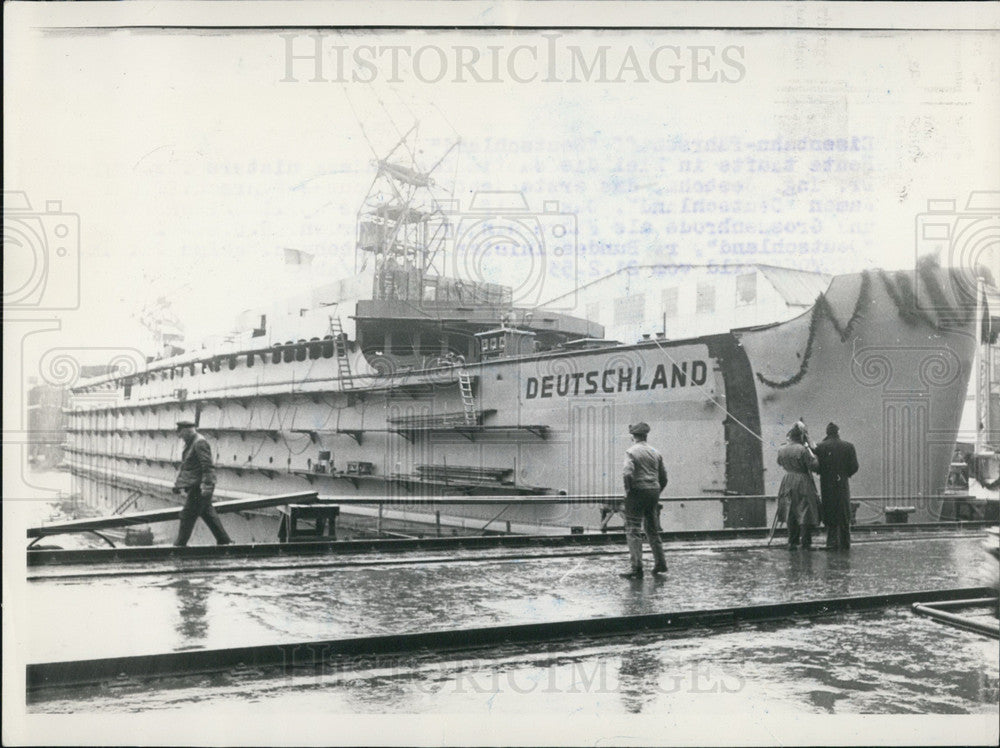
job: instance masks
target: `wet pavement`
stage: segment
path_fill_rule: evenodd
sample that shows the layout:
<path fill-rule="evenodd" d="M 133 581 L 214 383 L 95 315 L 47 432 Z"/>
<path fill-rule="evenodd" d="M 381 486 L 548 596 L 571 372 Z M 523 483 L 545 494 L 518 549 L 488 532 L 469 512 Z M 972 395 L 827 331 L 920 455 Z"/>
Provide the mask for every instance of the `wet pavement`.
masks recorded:
<path fill-rule="evenodd" d="M 347 567 L 261 569 L 249 561 L 245 568 L 214 571 L 189 569 L 181 575 L 86 577 L 40 576 L 27 584 L 27 620 L 40 622 L 26 643 L 28 662 L 41 662 L 457 628 L 652 613 L 980 585 L 985 557 L 981 532 L 947 537 L 911 538 L 882 542 L 857 542 L 849 553 L 790 551 L 778 546 L 708 544 L 669 551 L 669 574 L 630 582 L 616 576 L 628 564 L 624 553 L 611 550 L 572 555 L 536 554 L 500 559 L 501 551 L 466 552 L 458 561 L 442 554 L 414 553 L 409 560 L 424 562 L 404 565 L 406 554 L 366 557 Z M 45 574 L 72 573 L 71 567 Z"/>
<path fill-rule="evenodd" d="M 673 635 L 641 635 L 598 642 L 584 640 L 545 646 L 508 647 L 486 651 L 478 658 L 464 652 L 461 659 L 425 655 L 399 659 L 388 658 L 284 676 L 235 672 L 174 678 L 153 684 L 119 683 L 83 689 L 44 691 L 34 696 L 28 710 L 35 713 L 183 711 L 187 717 L 252 706 L 255 717 L 294 714 L 457 714 L 487 716 L 528 714 L 553 717 L 641 715 L 738 714 L 752 721 L 799 714 L 998 714 L 998 669 L 1000 642 L 935 624 L 901 608 L 870 614 L 852 614 L 788 625 L 762 624 Z"/>

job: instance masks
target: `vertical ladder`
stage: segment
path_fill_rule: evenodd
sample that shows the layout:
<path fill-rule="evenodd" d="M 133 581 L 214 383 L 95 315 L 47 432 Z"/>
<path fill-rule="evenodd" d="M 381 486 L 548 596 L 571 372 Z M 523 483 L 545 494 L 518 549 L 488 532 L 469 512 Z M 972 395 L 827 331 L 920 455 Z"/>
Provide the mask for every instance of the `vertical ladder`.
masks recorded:
<path fill-rule="evenodd" d="M 465 419 L 466 425 L 476 425 L 476 407 L 475 398 L 472 391 L 472 385 L 471 378 L 465 369 L 459 371 L 459 380 L 460 392 L 465 413 Z"/>
<path fill-rule="evenodd" d="M 338 367 L 338 372 L 342 389 L 346 390 L 353 389 L 353 379 L 348 354 L 346 337 L 343 331 L 339 316 L 331 315 L 330 320 L 330 327 L 333 338 L 334 351 Z"/>

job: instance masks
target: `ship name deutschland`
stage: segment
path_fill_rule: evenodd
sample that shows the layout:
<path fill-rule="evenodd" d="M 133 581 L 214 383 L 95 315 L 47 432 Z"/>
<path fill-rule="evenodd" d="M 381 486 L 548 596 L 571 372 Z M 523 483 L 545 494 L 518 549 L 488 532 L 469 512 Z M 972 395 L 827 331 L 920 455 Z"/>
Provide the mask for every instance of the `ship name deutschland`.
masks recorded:
<path fill-rule="evenodd" d="M 525 395 L 526 399 L 587 395 L 633 391 L 642 391 L 704 385 L 707 379 L 707 365 L 703 360 L 670 365 L 669 371 L 665 364 L 657 365 L 650 378 L 648 369 L 644 370 L 642 366 L 607 369 L 527 378 Z"/>

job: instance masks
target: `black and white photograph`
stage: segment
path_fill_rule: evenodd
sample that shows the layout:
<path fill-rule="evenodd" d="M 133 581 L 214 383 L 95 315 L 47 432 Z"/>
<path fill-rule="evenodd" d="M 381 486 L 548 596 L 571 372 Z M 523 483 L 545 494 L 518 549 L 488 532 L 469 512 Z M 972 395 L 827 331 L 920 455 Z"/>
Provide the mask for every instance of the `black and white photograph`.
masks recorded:
<path fill-rule="evenodd" d="M 3 383 L 3 745 L 997 745 L 1000 732 L 1000 4 L 992 2 L 227 2 L 32 2 L 4 2 Z"/>

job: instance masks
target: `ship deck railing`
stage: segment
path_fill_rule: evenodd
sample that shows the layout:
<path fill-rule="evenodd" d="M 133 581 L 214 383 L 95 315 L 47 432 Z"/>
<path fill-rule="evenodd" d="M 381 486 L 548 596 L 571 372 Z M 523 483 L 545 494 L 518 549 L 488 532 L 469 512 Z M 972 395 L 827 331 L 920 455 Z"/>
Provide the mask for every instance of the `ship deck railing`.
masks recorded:
<path fill-rule="evenodd" d="M 305 380 L 289 380 L 262 384 L 258 382 L 227 386 L 227 394 L 188 392 L 183 401 L 172 395 L 141 401 L 129 401 L 99 404 L 88 407 L 77 405 L 63 410 L 69 416 L 84 417 L 92 414 L 152 411 L 161 407 L 173 408 L 201 403 L 220 407 L 228 402 L 245 406 L 251 401 L 257 399 L 273 401 L 292 396 L 318 397 L 324 395 L 344 394 L 352 398 L 364 398 L 368 395 L 383 392 L 390 396 L 398 394 L 413 398 L 428 394 L 445 385 L 458 385 L 459 377 L 447 375 L 455 369 L 448 367 L 398 372 L 393 375 L 385 375 L 377 372 L 353 374 L 345 386 L 330 386 L 346 381 L 340 377 L 323 377 Z M 470 381 L 475 382 L 479 375 L 470 375 Z M 240 393 L 239 389 L 252 389 L 256 391 Z"/>

